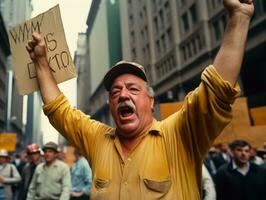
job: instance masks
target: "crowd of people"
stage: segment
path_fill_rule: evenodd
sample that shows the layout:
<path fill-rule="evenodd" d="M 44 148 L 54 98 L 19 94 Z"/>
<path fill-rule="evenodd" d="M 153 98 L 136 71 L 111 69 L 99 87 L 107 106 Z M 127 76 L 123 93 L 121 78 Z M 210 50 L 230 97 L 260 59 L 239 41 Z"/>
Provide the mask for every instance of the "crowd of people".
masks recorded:
<path fill-rule="evenodd" d="M 203 188 L 202 186 L 203 194 L 203 200 L 236 200 L 255 199 L 257 200 L 265 198 L 266 190 L 266 149 L 261 152 L 259 157 L 256 150 L 245 140 L 236 140 L 229 144 L 220 144 L 210 149 L 204 160 L 203 169 Z"/>
<path fill-rule="evenodd" d="M 31 144 L 26 147 L 24 151 L 11 157 L 6 149 L 0 149 L 0 200 L 39 200 L 43 199 L 60 200 L 89 200 L 89 193 L 91 185 L 92 175 L 90 167 L 88 163 L 77 149 L 74 152 L 74 162 L 71 168 L 62 160 L 62 152 L 60 152 L 57 144 L 53 142 L 48 142 L 41 148 L 36 144 Z"/>
<path fill-rule="evenodd" d="M 86 160 L 76 148 L 74 152 L 74 164 L 70 167 L 62 160 L 64 152 L 59 151 L 58 145 L 53 142 L 48 142 L 41 148 L 36 144 L 29 144 L 22 153 L 11 156 L 6 150 L 0 149 L 0 200 L 36 200 L 40 199 L 71 200 L 88 200 L 92 182 L 92 175 L 90 167 Z M 231 200 L 260 199 L 265 196 L 266 180 L 266 149 L 258 156 L 256 151 L 246 140 L 236 140 L 229 144 L 219 144 L 211 148 L 205 157 L 202 169 L 202 200 Z"/>

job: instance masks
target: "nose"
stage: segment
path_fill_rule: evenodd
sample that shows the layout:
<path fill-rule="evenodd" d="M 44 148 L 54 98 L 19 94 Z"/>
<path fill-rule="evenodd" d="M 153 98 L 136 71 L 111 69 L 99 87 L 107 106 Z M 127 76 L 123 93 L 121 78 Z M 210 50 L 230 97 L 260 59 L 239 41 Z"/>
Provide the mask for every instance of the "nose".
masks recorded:
<path fill-rule="evenodd" d="M 123 87 L 120 93 L 119 99 L 122 100 L 130 99 L 129 98 L 129 93 L 126 87 Z"/>

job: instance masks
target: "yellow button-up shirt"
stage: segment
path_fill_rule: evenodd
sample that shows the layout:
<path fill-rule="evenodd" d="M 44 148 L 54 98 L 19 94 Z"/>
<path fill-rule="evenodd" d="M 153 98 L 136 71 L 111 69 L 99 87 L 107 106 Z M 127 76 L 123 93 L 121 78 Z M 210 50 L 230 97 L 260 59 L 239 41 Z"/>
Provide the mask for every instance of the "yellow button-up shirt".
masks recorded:
<path fill-rule="evenodd" d="M 232 115 L 231 110 L 231 105 L 239 92 L 238 88 L 232 88 L 229 82 L 222 80 L 213 66 L 209 66 L 202 74 L 202 80 L 198 88 L 186 96 L 183 107 L 177 112 L 162 121 L 157 121 L 154 119 L 153 123 L 149 130 L 145 133 L 140 141 L 129 154 L 127 158 L 123 158 L 122 149 L 119 139 L 115 133 L 115 129 L 92 119 L 88 116 L 70 106 L 63 94 L 57 97 L 55 100 L 44 106 L 44 111 L 55 128 L 63 135 L 85 155 L 89 162 L 92 169 L 93 177 L 93 183 L 91 191 L 91 199 L 127 200 L 140 199 L 146 200 L 151 199 L 162 199 L 195 200 L 200 199 L 201 177 L 202 161 L 206 153 L 214 140 L 231 119 Z"/>

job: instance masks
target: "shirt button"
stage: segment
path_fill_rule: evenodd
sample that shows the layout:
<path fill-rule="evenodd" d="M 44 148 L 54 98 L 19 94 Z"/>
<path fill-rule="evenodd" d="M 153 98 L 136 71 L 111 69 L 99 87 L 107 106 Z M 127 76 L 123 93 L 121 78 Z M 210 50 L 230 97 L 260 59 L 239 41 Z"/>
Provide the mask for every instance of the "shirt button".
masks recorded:
<path fill-rule="evenodd" d="M 131 158 L 126 159 L 129 161 L 131 161 Z"/>

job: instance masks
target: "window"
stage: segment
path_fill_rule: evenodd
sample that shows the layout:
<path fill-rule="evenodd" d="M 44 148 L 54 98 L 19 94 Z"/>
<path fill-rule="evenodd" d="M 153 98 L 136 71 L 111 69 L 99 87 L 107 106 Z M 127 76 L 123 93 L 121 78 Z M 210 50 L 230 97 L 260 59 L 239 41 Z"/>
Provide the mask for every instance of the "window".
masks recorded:
<path fill-rule="evenodd" d="M 168 0 L 165 4 L 166 21 L 169 23 L 170 23 L 171 17 L 171 12 Z"/>
<path fill-rule="evenodd" d="M 217 22 L 214 22 L 213 27 L 214 35 L 214 39 L 217 41 L 221 39 L 221 33 L 219 25 L 219 21 L 215 21 Z"/>
<path fill-rule="evenodd" d="M 197 13 L 196 4 L 195 3 L 190 7 L 189 11 L 190 10 L 191 19 L 193 24 L 195 24 L 197 21 Z"/>
<path fill-rule="evenodd" d="M 134 31 L 131 31 L 131 43 L 135 43 L 135 35 Z"/>
<path fill-rule="evenodd" d="M 164 54 L 167 48 L 165 39 L 165 35 L 162 35 L 161 39 L 162 43 L 162 49 L 164 52 Z"/>
<path fill-rule="evenodd" d="M 156 42 L 157 56 L 160 56 L 160 44 L 158 39 Z"/>
<path fill-rule="evenodd" d="M 194 38 L 191 42 L 192 46 L 192 50 L 193 54 L 196 54 L 197 53 L 196 42 Z"/>
<path fill-rule="evenodd" d="M 184 45 L 182 48 L 183 60 L 186 61 L 187 60 L 186 49 Z"/>
<path fill-rule="evenodd" d="M 158 22 L 157 18 L 154 18 L 154 23 L 156 36 L 159 32 L 159 29 Z"/>
<path fill-rule="evenodd" d="M 224 15 L 221 17 L 221 21 L 223 26 L 223 30 L 225 30 L 227 23 L 227 15 Z"/>
<path fill-rule="evenodd" d="M 169 46 L 172 46 L 173 45 L 173 41 L 172 32 L 171 28 L 168 28 L 167 31 L 167 42 Z"/>
<path fill-rule="evenodd" d="M 202 44 L 201 40 L 200 35 L 197 35 L 195 39 L 196 41 L 196 46 L 199 48 L 196 48 L 200 50 L 202 48 Z"/>
<path fill-rule="evenodd" d="M 134 26 L 134 20 L 133 15 L 130 15 L 129 19 L 130 21 L 130 25 L 131 27 Z"/>
<path fill-rule="evenodd" d="M 187 13 L 184 13 L 181 18 L 182 19 L 182 23 L 184 32 L 188 31 L 189 27 L 188 18 Z"/>
<path fill-rule="evenodd" d="M 143 42 L 145 41 L 144 32 L 145 31 L 141 30 L 141 38 Z"/>
<path fill-rule="evenodd" d="M 132 58 L 134 62 L 136 59 L 136 52 L 135 48 L 132 48 Z"/>
<path fill-rule="evenodd" d="M 266 1 L 264 0 L 262 0 L 262 5 L 264 13 L 266 13 Z"/>
<path fill-rule="evenodd" d="M 148 42 L 148 29 L 146 25 L 144 28 L 144 37 L 146 42 Z"/>
<path fill-rule="evenodd" d="M 161 26 L 165 25 L 164 24 L 164 18 L 163 11 L 161 9 L 159 12 L 160 22 Z"/>

